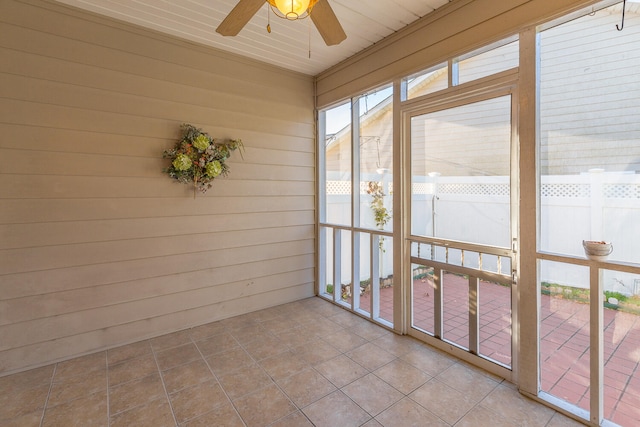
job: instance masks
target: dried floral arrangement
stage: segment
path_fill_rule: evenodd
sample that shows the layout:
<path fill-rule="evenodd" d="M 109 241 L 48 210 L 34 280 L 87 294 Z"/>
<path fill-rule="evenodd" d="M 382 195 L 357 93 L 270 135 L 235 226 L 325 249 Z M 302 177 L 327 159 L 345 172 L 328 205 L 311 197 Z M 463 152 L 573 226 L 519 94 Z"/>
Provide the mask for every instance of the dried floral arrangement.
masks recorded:
<path fill-rule="evenodd" d="M 195 126 L 186 123 L 181 125 L 182 137 L 177 142 L 174 148 L 164 151 L 163 156 L 171 161 L 170 166 L 162 170 L 172 178 L 182 183 L 194 185 L 194 194 L 197 189 L 204 193 L 211 187 L 214 179 L 220 176 L 226 176 L 230 169 L 227 161 L 234 151 L 239 150 L 242 157 L 244 147 L 240 139 L 215 139 Z"/>

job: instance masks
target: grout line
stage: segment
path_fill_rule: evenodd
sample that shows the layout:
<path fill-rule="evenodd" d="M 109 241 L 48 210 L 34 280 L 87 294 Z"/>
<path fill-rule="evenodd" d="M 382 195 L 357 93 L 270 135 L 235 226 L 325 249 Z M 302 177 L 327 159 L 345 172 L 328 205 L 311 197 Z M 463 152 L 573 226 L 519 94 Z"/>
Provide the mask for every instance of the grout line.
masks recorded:
<path fill-rule="evenodd" d="M 41 427 L 43 427 L 44 420 L 49 400 L 53 386 L 58 363 L 56 363 L 55 365 L 54 363 L 54 368 L 51 377 L 51 379 L 47 396 L 44 403 L 41 417 L 39 425 Z"/>
<path fill-rule="evenodd" d="M 191 335 L 190 336 L 191 340 L 195 346 L 201 358 L 207 367 L 207 368 L 214 378 L 222 391 L 238 417 L 241 421 L 245 427 L 247 427 L 247 425 L 242 417 L 239 413 L 235 405 L 222 385 L 219 378 L 212 369 L 207 362 L 206 358 Z M 223 332 L 230 335 L 238 344 L 242 348 L 240 344 L 235 337 L 227 332 Z M 207 413 L 200 415 L 199 416 L 205 415 Z"/>
<path fill-rule="evenodd" d="M 168 393 L 162 373 L 157 360 L 156 351 L 149 341 L 149 343 L 156 366 L 165 394 L 165 396 L 169 405 L 173 419 L 174 419 L 175 426 L 178 426 L 179 424 L 176 417 L 170 397 Z"/>

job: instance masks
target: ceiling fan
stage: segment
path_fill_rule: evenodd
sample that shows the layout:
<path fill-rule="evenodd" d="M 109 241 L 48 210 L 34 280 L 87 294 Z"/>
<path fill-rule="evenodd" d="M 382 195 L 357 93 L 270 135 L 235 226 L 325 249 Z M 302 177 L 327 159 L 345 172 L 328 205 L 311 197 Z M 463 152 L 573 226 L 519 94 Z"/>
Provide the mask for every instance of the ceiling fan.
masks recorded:
<path fill-rule="evenodd" d="M 269 5 L 276 11 L 278 16 L 291 20 L 301 19 L 309 16 L 327 45 L 337 45 L 347 37 L 332 8 L 327 0 L 266 0 Z M 265 0 L 240 0 L 218 27 L 216 31 L 224 36 L 236 36 L 240 31 L 264 4 Z"/>

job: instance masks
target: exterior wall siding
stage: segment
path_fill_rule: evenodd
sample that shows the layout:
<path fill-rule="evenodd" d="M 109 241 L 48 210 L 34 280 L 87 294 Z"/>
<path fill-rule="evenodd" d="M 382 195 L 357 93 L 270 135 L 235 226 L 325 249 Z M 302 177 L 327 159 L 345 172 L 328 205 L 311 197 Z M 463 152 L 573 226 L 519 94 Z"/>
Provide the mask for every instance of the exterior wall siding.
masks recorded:
<path fill-rule="evenodd" d="M 314 188 L 315 170 L 313 82 L 311 78 L 43 0 L 8 0 L 0 2 L 0 376 L 5 374 L 307 297 L 314 294 Z M 213 189 L 194 198 L 192 189 L 169 179 L 162 171 L 167 162 L 161 154 L 178 139 L 182 122 L 191 123 L 218 138 L 242 138 L 246 148 L 243 160 L 237 151 L 232 155 L 230 176 L 215 180 Z"/>

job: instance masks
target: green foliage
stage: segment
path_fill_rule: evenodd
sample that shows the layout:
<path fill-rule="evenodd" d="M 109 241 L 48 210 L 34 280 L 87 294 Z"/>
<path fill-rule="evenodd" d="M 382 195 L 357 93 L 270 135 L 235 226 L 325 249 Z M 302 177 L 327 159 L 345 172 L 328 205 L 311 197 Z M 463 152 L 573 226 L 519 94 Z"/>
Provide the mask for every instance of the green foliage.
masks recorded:
<path fill-rule="evenodd" d="M 619 292 L 609 291 L 605 291 L 604 293 L 607 300 L 612 297 L 617 299 L 620 302 L 624 302 L 628 300 L 629 298 L 625 295 Z"/>
<path fill-rule="evenodd" d="M 367 194 L 372 195 L 372 199 L 370 206 L 374 214 L 374 220 L 378 229 L 383 230 L 385 225 L 392 218 L 384 204 L 384 195 L 382 183 L 374 181 L 368 181 Z"/>
<path fill-rule="evenodd" d="M 383 191 L 383 187 L 382 183 L 374 181 L 368 181 L 366 193 L 372 196 L 372 200 L 369 207 L 372 209 L 376 226 L 379 230 L 383 230 L 385 225 L 392 218 L 384 204 L 385 193 Z M 383 250 L 384 241 L 384 237 L 380 237 L 379 242 L 379 248 Z"/>

